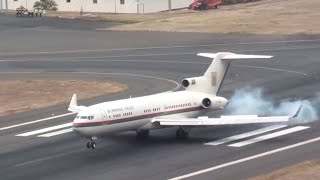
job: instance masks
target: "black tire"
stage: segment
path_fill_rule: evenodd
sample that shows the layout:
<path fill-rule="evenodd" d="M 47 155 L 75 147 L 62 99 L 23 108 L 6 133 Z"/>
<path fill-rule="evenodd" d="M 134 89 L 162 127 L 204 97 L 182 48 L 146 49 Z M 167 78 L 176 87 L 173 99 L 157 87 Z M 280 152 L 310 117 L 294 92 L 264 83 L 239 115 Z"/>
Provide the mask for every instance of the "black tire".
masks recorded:
<path fill-rule="evenodd" d="M 87 142 L 86 146 L 89 150 L 91 147 L 91 142 Z"/>
<path fill-rule="evenodd" d="M 94 149 L 96 148 L 96 143 L 95 142 L 91 142 L 91 148 Z"/>

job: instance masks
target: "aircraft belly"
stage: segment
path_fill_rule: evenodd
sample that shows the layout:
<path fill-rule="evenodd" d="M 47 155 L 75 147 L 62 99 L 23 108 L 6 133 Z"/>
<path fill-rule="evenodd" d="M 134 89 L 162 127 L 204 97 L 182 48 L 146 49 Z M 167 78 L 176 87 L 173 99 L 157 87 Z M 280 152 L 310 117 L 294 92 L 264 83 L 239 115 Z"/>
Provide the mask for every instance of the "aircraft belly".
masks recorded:
<path fill-rule="evenodd" d="M 206 112 L 205 110 L 202 110 L 198 111 L 193 111 L 180 113 L 168 115 L 160 116 L 154 118 L 167 118 L 171 119 L 178 118 L 190 118 L 199 117 L 197 116 L 201 115 Z M 162 126 L 158 124 L 152 123 L 149 119 L 148 122 L 143 126 L 138 129 L 145 130 L 149 130 L 156 129 L 165 128 L 168 126 Z"/>
<path fill-rule="evenodd" d="M 104 135 L 116 133 L 125 131 L 129 131 L 136 130 L 140 127 L 145 125 L 151 121 L 148 119 L 140 119 L 142 120 L 137 120 L 125 122 L 111 124 L 107 124 L 98 126 L 82 127 L 80 127 L 74 128 L 74 131 L 78 132 L 78 133 L 87 137 L 95 136 L 99 136 Z"/>

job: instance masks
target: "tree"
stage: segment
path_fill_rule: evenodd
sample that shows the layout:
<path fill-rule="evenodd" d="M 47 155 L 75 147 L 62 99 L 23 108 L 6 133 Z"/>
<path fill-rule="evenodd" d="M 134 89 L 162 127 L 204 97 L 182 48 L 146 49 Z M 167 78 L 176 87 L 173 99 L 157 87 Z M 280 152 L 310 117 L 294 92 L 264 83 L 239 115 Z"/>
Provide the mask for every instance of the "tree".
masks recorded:
<path fill-rule="evenodd" d="M 53 11 L 57 11 L 59 9 L 57 8 L 58 4 L 54 1 L 56 0 L 39 0 L 41 1 L 36 1 L 34 4 L 34 8 L 39 9 L 49 10 Z"/>

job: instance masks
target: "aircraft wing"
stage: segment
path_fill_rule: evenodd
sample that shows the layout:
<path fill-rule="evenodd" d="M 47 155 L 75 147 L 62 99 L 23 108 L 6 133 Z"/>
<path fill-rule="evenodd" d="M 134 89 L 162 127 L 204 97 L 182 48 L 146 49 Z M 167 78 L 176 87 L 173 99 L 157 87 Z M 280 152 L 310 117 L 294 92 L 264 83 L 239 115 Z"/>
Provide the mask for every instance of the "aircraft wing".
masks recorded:
<path fill-rule="evenodd" d="M 289 121 L 294 118 L 297 117 L 300 111 L 302 106 L 300 106 L 296 113 L 292 116 L 276 116 L 264 117 L 260 117 L 256 115 L 240 115 L 222 116 L 219 118 L 197 117 L 199 118 L 175 118 L 155 118 L 150 121 L 153 123 L 159 123 L 160 125 L 167 126 L 208 126 L 229 125 L 234 125 L 247 124 L 268 123 L 284 122 Z"/>

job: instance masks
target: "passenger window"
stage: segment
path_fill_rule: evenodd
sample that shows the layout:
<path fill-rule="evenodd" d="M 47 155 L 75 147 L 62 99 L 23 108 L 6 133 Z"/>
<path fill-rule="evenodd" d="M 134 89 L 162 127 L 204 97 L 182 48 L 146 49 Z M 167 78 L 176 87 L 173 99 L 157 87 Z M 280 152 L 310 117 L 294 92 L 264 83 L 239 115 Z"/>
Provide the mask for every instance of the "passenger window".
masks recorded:
<path fill-rule="evenodd" d="M 87 119 L 87 116 L 81 116 L 80 119 Z"/>
<path fill-rule="evenodd" d="M 76 119 L 79 119 L 80 117 L 81 116 L 76 116 Z"/>

